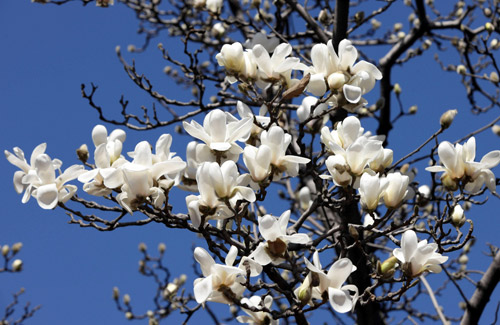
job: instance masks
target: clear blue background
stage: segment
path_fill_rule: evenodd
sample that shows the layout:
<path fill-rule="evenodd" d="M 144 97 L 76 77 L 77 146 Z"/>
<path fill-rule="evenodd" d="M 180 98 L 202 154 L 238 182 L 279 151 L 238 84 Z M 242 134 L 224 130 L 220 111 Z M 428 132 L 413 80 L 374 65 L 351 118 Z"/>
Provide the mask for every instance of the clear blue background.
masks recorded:
<path fill-rule="evenodd" d="M 35 146 L 43 142 L 48 142 L 47 153 L 53 158 L 61 158 L 65 168 L 77 162 L 74 149 L 87 142 L 92 154 L 91 130 L 99 121 L 97 115 L 80 96 L 80 84 L 94 82 L 100 87 L 95 98 L 110 116 L 116 116 L 120 109 L 118 101 L 122 94 L 131 101 L 130 106 L 136 109 L 143 105 L 151 107 L 151 100 L 137 89 L 127 77 L 115 54 L 115 46 L 120 45 L 127 59 L 137 57 L 137 67 L 152 77 L 159 91 L 173 97 L 179 89 L 162 72 L 165 63 L 154 45 L 160 41 L 169 46 L 164 34 L 153 43 L 147 54 L 131 55 L 125 52 L 128 44 L 142 44 L 142 37 L 135 35 L 137 26 L 134 13 L 120 4 L 107 9 L 73 3 L 63 6 L 33 4 L 25 0 L 5 0 L 0 3 L 0 106 L 1 118 L 0 148 L 11 151 L 14 146 L 20 146 L 28 157 Z M 1 274 L 0 279 L 0 309 L 11 302 L 11 294 L 23 286 L 28 290 L 21 300 L 44 305 L 28 323 L 35 324 L 122 324 L 125 320 L 124 315 L 116 311 L 111 295 L 113 285 L 131 295 L 134 311 L 143 312 L 152 307 L 154 284 L 137 273 L 138 243 L 145 242 L 153 253 L 160 241 L 167 244 L 167 261 L 174 275 L 186 272 L 189 276 L 185 289 L 192 291 L 192 247 L 197 241 L 193 234 L 169 229 L 155 224 L 104 233 L 67 224 L 68 218 L 62 210 L 48 211 L 40 209 L 34 199 L 24 205 L 12 186 L 12 175 L 17 168 L 0 158 L 1 207 L 0 218 L 0 245 L 22 241 L 24 246 L 19 256 L 25 263 L 25 269 L 20 274 Z M 394 150 L 396 160 L 421 143 L 439 127 L 438 118 L 446 109 L 457 108 L 459 113 L 453 126 L 439 139 L 453 141 L 498 116 L 498 109 L 479 117 L 472 117 L 457 75 L 442 72 L 429 53 L 400 68 L 394 68 L 393 81 L 401 83 L 405 108 L 417 103 L 419 110 L 416 117 L 403 118 L 392 132 L 389 147 Z M 492 197 L 487 205 L 474 209 L 466 215 L 474 220 L 477 242 L 468 267 L 485 269 L 490 261 L 481 252 L 486 250 L 486 241 L 498 246 L 499 200 Z M 144 140 L 154 143 L 160 134 L 174 131 L 167 129 L 145 133 L 128 131 L 124 152 L 131 151 L 137 142 Z M 499 147 L 499 140 L 489 130 L 477 137 L 478 157 Z M 458 293 L 451 285 L 444 298 L 437 298 L 447 311 L 458 317 Z M 409 10 L 401 5 L 396 14 L 382 16 L 383 26 L 390 26 L 398 21 L 404 22 L 406 31 Z M 483 319 L 492 320 L 499 294 L 497 289 Z M 174 150 L 185 159 L 185 139 L 177 141 L 174 135 Z M 440 274 L 426 277 L 437 288 L 447 276 Z M 428 296 L 422 298 L 422 308 L 433 312 Z M 419 178 L 426 181 L 430 180 L 421 165 Z M 184 196 L 178 196 L 179 210 L 184 210 Z M 375 89 L 368 98 L 372 104 L 378 96 Z M 206 315 L 199 312 L 193 323 L 199 323 Z M 456 58 L 450 54 L 446 58 L 452 64 Z M 281 213 L 280 207 L 271 207 L 275 214 Z M 367 128 L 375 131 L 375 124 L 369 122 Z M 181 318 L 174 318 L 171 323 L 180 322 Z M 473 293 L 469 287 L 466 295 Z M 220 304 L 220 311 L 227 309 Z M 107 125 L 109 131 L 115 127 Z"/>

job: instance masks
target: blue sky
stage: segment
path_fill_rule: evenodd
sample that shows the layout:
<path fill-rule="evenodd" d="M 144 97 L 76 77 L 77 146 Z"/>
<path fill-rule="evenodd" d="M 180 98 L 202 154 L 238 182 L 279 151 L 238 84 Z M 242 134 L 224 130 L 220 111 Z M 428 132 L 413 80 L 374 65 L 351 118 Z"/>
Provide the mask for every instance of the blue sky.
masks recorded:
<path fill-rule="evenodd" d="M 96 98 L 111 116 L 120 110 L 118 100 L 123 93 L 131 102 L 130 106 L 150 105 L 151 101 L 129 81 L 115 54 L 115 46 L 120 45 L 124 52 L 128 44 L 141 44 L 141 38 L 135 35 L 137 25 L 132 12 L 119 5 L 106 9 L 70 4 L 61 7 L 33 4 L 25 0 L 5 0 L 0 3 L 0 39 L 2 46 L 0 69 L 2 76 L 0 80 L 1 129 L 0 148 L 9 150 L 18 145 L 29 156 L 34 147 L 43 142 L 48 142 L 47 153 L 53 158 L 60 158 L 66 167 L 76 163 L 75 150 L 83 143 L 91 144 L 91 131 L 94 125 L 100 123 L 96 114 L 81 97 L 80 84 L 94 82 L 100 86 Z M 187 273 L 191 275 L 185 288 L 190 291 L 192 280 L 192 247 L 197 241 L 194 236 L 153 224 L 143 227 L 130 228 L 104 233 L 67 224 L 68 218 L 62 210 L 48 211 L 40 209 L 34 199 L 24 205 L 12 186 L 12 176 L 16 168 L 0 158 L 0 175 L 2 211 L 0 215 L 0 245 L 22 241 L 24 246 L 19 256 L 24 260 L 25 268 L 20 274 L 1 274 L 0 279 L 0 308 L 11 302 L 11 293 L 24 286 L 27 292 L 22 299 L 44 306 L 28 323 L 35 324 L 122 324 L 125 316 L 116 311 L 111 296 L 113 286 L 118 286 L 122 293 L 129 293 L 136 311 L 146 311 L 154 292 L 152 282 L 140 276 L 137 270 L 138 244 L 144 241 L 153 252 L 160 241 L 167 244 L 167 258 L 174 274 Z M 453 141 L 497 116 L 497 111 L 473 118 L 456 76 L 443 73 L 429 55 L 394 71 L 393 81 L 401 83 L 405 108 L 417 103 L 419 111 L 416 117 L 403 119 L 393 131 L 390 146 L 398 159 L 422 142 L 439 127 L 438 118 L 446 109 L 459 108 L 456 124 L 439 139 Z M 482 253 L 486 242 L 499 246 L 497 230 L 499 201 L 492 197 L 487 205 L 475 209 L 467 216 L 474 219 L 478 239 L 475 254 L 470 257 L 470 266 L 484 268 L 487 262 Z M 137 66 L 154 78 L 162 92 L 172 95 L 178 90 L 162 73 L 165 63 L 153 45 L 147 54 L 137 55 Z M 153 144 L 160 134 L 174 131 L 167 129 L 145 133 L 129 131 L 124 151 L 131 151 L 139 140 L 147 140 Z M 478 158 L 499 146 L 499 139 L 488 131 L 478 137 Z M 174 151 L 184 158 L 185 138 L 177 143 L 174 135 Z M 457 304 L 440 299 L 445 308 L 457 310 Z M 438 285 L 446 276 L 442 275 L 426 277 Z M 484 315 L 491 319 L 493 306 Z M 387 24 L 394 24 L 393 17 L 387 17 Z M 180 205 L 185 203 L 183 197 L 179 196 Z M 400 8 L 403 19 L 408 15 Z M 135 56 L 125 53 L 127 59 Z M 375 91 L 369 100 L 376 98 Z M 420 174 L 426 174 L 420 166 Z"/>

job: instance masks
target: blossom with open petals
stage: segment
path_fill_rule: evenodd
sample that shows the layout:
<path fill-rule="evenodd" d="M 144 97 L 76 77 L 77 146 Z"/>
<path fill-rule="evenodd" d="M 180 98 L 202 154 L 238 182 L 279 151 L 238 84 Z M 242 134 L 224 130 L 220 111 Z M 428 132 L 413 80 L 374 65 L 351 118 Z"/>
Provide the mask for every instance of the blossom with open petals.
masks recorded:
<path fill-rule="evenodd" d="M 342 285 L 356 268 L 348 258 L 340 258 L 331 266 L 326 274 L 323 270 L 319 258 L 318 252 L 316 250 L 313 256 L 313 264 L 307 258 L 303 258 L 307 267 L 311 272 L 308 277 L 312 276 L 311 273 L 319 277 L 319 285 L 313 287 L 312 290 L 311 299 L 317 299 L 322 300 L 325 293 L 328 295 L 329 302 L 334 310 L 340 313 L 345 313 L 351 311 L 355 306 L 358 296 L 358 288 L 354 285 Z"/>
<path fill-rule="evenodd" d="M 257 85 L 262 88 L 264 88 L 270 83 L 274 83 L 283 79 L 287 87 L 292 87 L 291 71 L 296 67 L 300 60 L 298 58 L 288 57 L 292 51 L 292 46 L 287 43 L 282 43 L 275 48 L 271 57 L 265 47 L 259 44 L 253 46 L 252 51 L 253 56 L 258 67 L 258 76 Z"/>
<path fill-rule="evenodd" d="M 279 264 L 285 261 L 285 257 L 287 253 L 287 247 L 288 243 L 307 244 L 311 242 L 311 238 L 306 234 L 299 234 L 287 235 L 287 227 L 290 216 L 290 211 L 288 210 L 283 213 L 278 219 L 270 215 L 266 215 L 258 218 L 259 232 L 266 241 L 259 244 L 255 250 L 249 257 L 254 259 L 258 263 L 262 265 L 266 265 L 270 263 Z"/>
<path fill-rule="evenodd" d="M 250 272 L 250 276 L 258 276 L 262 270 L 262 267 L 247 257 L 242 258 L 238 267 L 233 266 L 238 253 L 236 246 L 231 246 L 225 260 L 225 265 L 215 263 L 214 259 L 210 255 L 206 250 L 200 247 L 195 248 L 194 255 L 195 259 L 199 263 L 204 277 L 194 280 L 194 293 L 197 303 L 204 303 L 208 301 L 232 304 L 225 294 L 228 289 L 235 297 L 240 297 L 245 289 L 244 285 L 247 272 L 247 267 Z"/>
<path fill-rule="evenodd" d="M 381 199 L 386 193 L 386 189 L 388 188 L 389 184 L 388 180 L 384 178 L 380 178 L 378 174 L 373 176 L 365 172 L 361 177 L 360 182 L 359 192 L 360 196 L 360 202 L 363 207 L 366 211 L 374 211 L 377 207 Z"/>
<path fill-rule="evenodd" d="M 292 138 L 290 134 L 286 134 L 281 127 L 274 125 L 267 131 L 263 131 L 261 134 L 261 145 L 267 145 L 271 150 L 271 163 L 276 169 L 277 175 L 280 175 L 284 172 L 293 177 L 298 176 L 299 164 L 307 164 L 311 159 L 292 155 L 286 155 L 286 151 L 291 142 Z"/>
<path fill-rule="evenodd" d="M 479 191 L 485 183 L 491 192 L 496 192 L 496 177 L 490 169 L 496 166 L 500 163 L 500 150 L 494 150 L 483 156 L 479 162 L 475 162 L 476 141 L 473 136 L 463 145 L 457 144 L 454 146 L 450 142 L 444 141 L 439 144 L 438 149 L 438 155 L 443 166 L 437 165 L 425 168 L 429 172 L 444 172 L 441 178 L 445 186 L 452 190 L 456 190 L 460 181 L 462 181 L 466 190 L 473 193 Z"/>
<path fill-rule="evenodd" d="M 257 71 L 257 65 L 253 56 L 250 50 L 244 51 L 240 42 L 234 42 L 236 43 L 223 45 L 220 52 L 216 55 L 216 59 L 219 65 L 226 67 L 227 79 L 230 83 L 235 83 L 238 77 L 245 79 L 252 79 L 256 77 Z"/>
<path fill-rule="evenodd" d="M 314 45 L 311 51 L 311 60 L 313 65 L 310 67 L 300 67 L 307 73 L 311 73 L 311 78 L 306 90 L 317 96 L 323 96 L 329 88 L 338 96 L 340 96 L 347 101 L 347 104 L 359 104 L 363 95 L 373 89 L 376 80 L 380 80 L 383 76 L 376 66 L 366 61 L 360 61 L 354 65 L 358 54 L 356 49 L 349 40 L 344 39 L 340 43 L 338 49 L 338 56 L 335 51 L 331 40 L 326 44 L 318 44 Z"/>
<path fill-rule="evenodd" d="M 24 153 L 22 149 L 18 147 L 13 147 L 13 154 L 7 150 L 4 151 L 7 160 L 12 164 L 22 170 L 20 170 L 15 172 L 14 175 L 13 180 L 15 191 L 20 194 L 27 189 L 28 185 L 22 182 L 23 177 L 29 173 L 35 170 L 35 161 L 38 156 L 45 153 L 46 147 L 46 143 L 42 143 L 33 149 L 31 156 L 29 164 L 25 157 Z M 55 159 L 54 163 L 60 166 L 60 161 L 56 160 Z"/>
<path fill-rule="evenodd" d="M 232 161 L 226 161 L 221 166 L 215 162 L 205 162 L 199 167 L 196 176 L 196 180 L 200 196 L 191 195 L 186 198 L 186 203 L 188 207 L 190 217 L 195 227 L 200 227 L 203 215 L 207 219 L 222 220 L 233 216 L 227 204 L 234 208 L 238 200 L 245 200 L 249 202 L 254 202 L 256 198 L 254 191 L 247 186 L 249 181 L 248 174 L 239 175 L 236 164 Z"/>
<path fill-rule="evenodd" d="M 267 312 L 261 311 L 254 311 L 247 309 L 243 307 L 242 310 L 248 315 L 241 316 L 237 316 L 236 319 L 239 323 L 253 324 L 258 325 L 264 324 L 275 325 L 279 325 L 279 320 L 274 320 L 271 315 Z M 269 311 L 273 302 L 272 296 L 268 295 L 263 299 L 259 296 L 256 295 L 249 298 L 242 298 L 241 303 L 254 308 L 267 308 Z"/>
<path fill-rule="evenodd" d="M 252 128 L 253 123 L 253 119 L 249 117 L 246 117 L 241 120 L 239 120 L 229 113 L 216 109 L 207 114 L 202 125 L 193 120 L 189 123 L 183 121 L 183 126 L 187 133 L 194 137 L 199 139 L 204 142 L 212 150 L 220 153 L 225 152 L 240 154 L 244 150 L 236 144 L 236 141 L 247 138 Z"/>
<path fill-rule="evenodd" d="M 31 171 L 22 178 L 22 183 L 27 185 L 26 191 L 23 199 L 23 203 L 27 202 L 31 195 L 35 197 L 40 207 L 44 209 L 52 209 L 56 206 L 58 202 L 65 203 L 73 196 L 77 189 L 76 185 L 66 185 L 65 183 L 77 178 L 83 171 L 83 166 L 79 165 L 72 165 L 56 178 L 56 169 L 52 160 L 47 154 L 39 154 L 34 161 L 34 170 Z"/>
<path fill-rule="evenodd" d="M 427 240 L 419 241 L 416 234 L 413 230 L 408 230 L 402 235 L 401 244 L 401 248 L 396 248 L 393 250 L 393 254 L 401 263 L 403 272 L 409 277 L 415 277 L 421 275 L 423 272 L 428 271 L 434 273 L 439 273 L 442 269 L 440 265 L 448 260 L 448 256 L 443 256 L 435 251 L 438 249 L 437 244 L 433 243 L 428 244 Z"/>

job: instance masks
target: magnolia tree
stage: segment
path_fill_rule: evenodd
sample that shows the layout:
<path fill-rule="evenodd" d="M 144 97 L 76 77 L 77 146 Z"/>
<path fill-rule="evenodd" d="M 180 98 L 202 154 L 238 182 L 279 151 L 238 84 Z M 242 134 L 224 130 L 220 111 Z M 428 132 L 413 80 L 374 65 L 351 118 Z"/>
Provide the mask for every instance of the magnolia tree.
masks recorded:
<path fill-rule="evenodd" d="M 474 241 L 474 219 L 466 216 L 477 204 L 497 204 L 495 168 L 500 162 L 500 150 L 491 149 L 482 158 L 476 157 L 475 135 L 490 129 L 499 135 L 498 117 L 477 130 L 467 130 L 454 143 L 439 139 L 453 123 L 457 109 L 444 112 L 434 132 L 417 148 L 391 148 L 391 128 L 403 117 L 412 118 L 418 107 L 402 105 L 401 86 L 390 81 L 393 68 L 420 56 L 434 55 L 438 66 L 460 78 L 471 110 L 478 114 L 499 108 L 499 67 L 494 55 L 499 47 L 500 5 L 497 1 L 476 1 L 439 4 L 429 0 L 403 1 L 411 13 L 408 25 L 383 26 L 381 17 L 394 9 L 395 1 L 378 2 L 318 1 L 300 3 L 294 0 L 263 1 L 213 0 L 173 1 L 123 0 L 119 3 L 135 11 L 146 39 L 142 47 L 129 47 L 129 52 L 141 52 L 168 35 L 168 45 L 157 44 L 168 66 L 165 70 L 179 89 L 192 88 L 190 99 L 168 98 L 117 49 L 117 54 L 131 80 L 156 102 L 140 114 L 128 111 L 127 102 L 122 99 L 122 119 L 111 119 L 95 99 L 96 85 L 82 85 L 82 95 L 98 113 L 102 123 L 89 130 L 93 142 L 76 150 L 80 162 L 65 168 L 44 142 L 26 154 L 18 147 L 4 151 L 8 161 L 19 169 L 14 174 L 14 188 L 26 203 L 32 198 L 43 209 L 65 209 L 72 223 L 105 231 L 154 223 L 185 233 L 187 245 L 198 235 L 205 243 L 192 250 L 199 278 L 189 279 L 161 260 L 166 247 L 159 246 L 160 257 L 151 256 L 142 245 L 141 273 L 153 276 L 158 286 L 154 307 L 146 313 L 132 313 L 129 296 L 113 291 L 117 306 L 128 319 L 147 319 L 155 325 L 173 313 L 183 313 L 187 324 L 194 313 L 208 312 L 214 323 L 233 320 L 248 324 L 312 323 L 326 319 L 312 316 L 321 312 L 340 322 L 350 318 L 360 324 L 380 324 L 396 319 L 477 324 L 500 278 L 500 254 L 495 246 L 489 247 L 489 266 L 479 271 L 467 269 L 467 256 Z M 175 125 L 175 135 L 164 133 L 157 140 L 146 136 L 137 144 L 126 143 L 126 129 L 141 130 L 166 129 Z M 462 314 L 440 308 L 440 293 L 444 291 L 461 302 Z M 215 315 L 210 308 L 216 304 L 227 304 L 227 316 Z M 174 191 L 182 192 L 186 200 L 174 204 L 169 199 Z M 445 286 L 433 289 L 426 278 L 439 277 Z M 95 0 L 96 6 L 111 7 L 113 0 Z M 41 3 L 64 4 L 71 0 L 37 0 Z M 472 291 L 461 289 L 469 281 L 476 285 Z M 446 106 L 446 98 L 435 98 L 436 105 Z M 365 129 L 366 123 L 377 126 L 376 132 Z M 173 46 L 181 46 L 183 50 L 173 53 Z M 166 282 L 159 274 L 169 274 Z M 487 149 L 490 143 L 477 143 Z M 85 5 L 95 1 L 80 0 Z M 423 161 L 423 168 L 414 168 Z"/>

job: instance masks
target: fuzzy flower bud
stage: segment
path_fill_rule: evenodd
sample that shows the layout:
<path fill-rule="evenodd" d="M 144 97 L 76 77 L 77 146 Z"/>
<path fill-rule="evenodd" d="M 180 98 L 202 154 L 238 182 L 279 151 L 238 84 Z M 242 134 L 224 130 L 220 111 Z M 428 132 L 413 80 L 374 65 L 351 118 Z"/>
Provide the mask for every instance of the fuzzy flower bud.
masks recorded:
<path fill-rule="evenodd" d="M 18 272 L 22 270 L 23 264 L 22 260 L 18 259 L 17 259 L 13 261 L 12 265 L 12 269 L 14 272 Z"/>
<path fill-rule="evenodd" d="M 23 245 L 21 242 L 19 242 L 12 245 L 12 250 L 13 254 L 17 254 L 21 249 Z"/>
<path fill-rule="evenodd" d="M 123 296 L 123 300 L 124 304 L 128 305 L 129 304 L 131 299 L 129 294 L 126 294 Z"/>
<path fill-rule="evenodd" d="M 456 205 L 453 209 L 453 211 L 451 215 L 451 219 L 452 223 L 457 229 L 461 227 L 462 227 L 466 220 L 463 208 L 459 205 Z"/>
<path fill-rule="evenodd" d="M 78 158 L 78 159 L 84 163 L 87 162 L 87 161 L 89 157 L 89 153 L 88 148 L 86 144 L 82 144 L 76 151 Z"/>
<path fill-rule="evenodd" d="M 118 287 L 113 287 L 113 295 L 112 293 L 113 300 L 118 300 L 119 298 L 119 291 Z"/>
<path fill-rule="evenodd" d="M 461 75 L 464 75 L 467 71 L 466 67 L 463 65 L 458 65 L 456 68 L 456 72 Z"/>
<path fill-rule="evenodd" d="M 500 136 L 500 125 L 495 125 L 497 124 L 493 125 L 491 129 L 492 129 L 492 132 L 498 136 Z"/>
<path fill-rule="evenodd" d="M 441 118 L 440 119 L 440 124 L 442 129 L 446 129 L 450 127 L 455 117 L 458 112 L 455 108 L 454 110 L 449 110 L 442 114 Z"/>
<path fill-rule="evenodd" d="M 158 250 L 160 254 L 163 254 L 164 253 L 166 249 L 166 245 L 163 243 L 159 243 L 158 246 Z"/>
<path fill-rule="evenodd" d="M 2 248 L 2 255 L 5 256 L 9 253 L 10 249 L 11 248 L 7 245 L 4 245 Z"/>

